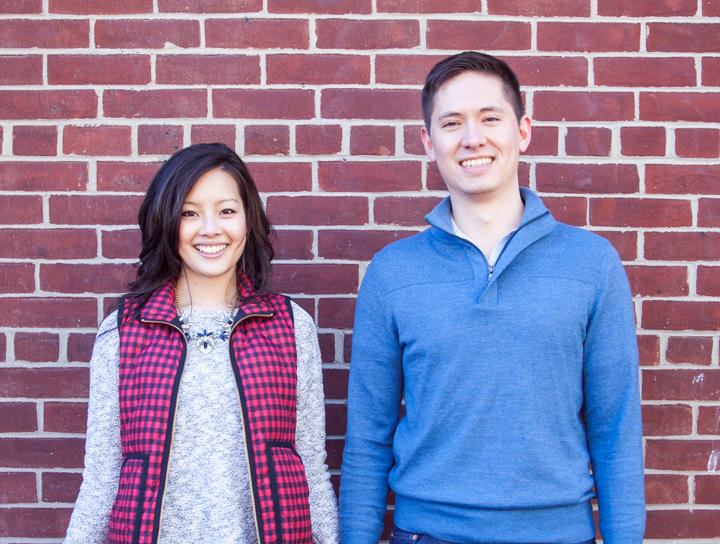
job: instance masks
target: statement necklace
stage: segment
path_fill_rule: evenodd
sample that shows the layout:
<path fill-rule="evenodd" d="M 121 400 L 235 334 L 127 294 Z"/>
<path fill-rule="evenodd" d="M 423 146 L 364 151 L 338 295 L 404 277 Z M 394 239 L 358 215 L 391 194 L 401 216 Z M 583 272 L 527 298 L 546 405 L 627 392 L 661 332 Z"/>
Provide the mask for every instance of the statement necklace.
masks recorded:
<path fill-rule="evenodd" d="M 204 328 L 202 332 L 190 332 L 192 321 L 192 313 L 186 317 L 181 310 L 177 289 L 175 283 L 174 290 L 175 302 L 179 319 L 185 336 L 188 343 L 195 340 L 198 349 L 203 355 L 207 355 L 213 350 L 215 339 L 222 341 L 226 341 L 229 337 L 229 333 L 233 321 L 232 316 L 240 296 L 239 292 L 237 292 L 232 302 L 232 306 L 229 312 L 221 314 L 218 320 L 223 329 L 212 331 L 208 331 Z"/>

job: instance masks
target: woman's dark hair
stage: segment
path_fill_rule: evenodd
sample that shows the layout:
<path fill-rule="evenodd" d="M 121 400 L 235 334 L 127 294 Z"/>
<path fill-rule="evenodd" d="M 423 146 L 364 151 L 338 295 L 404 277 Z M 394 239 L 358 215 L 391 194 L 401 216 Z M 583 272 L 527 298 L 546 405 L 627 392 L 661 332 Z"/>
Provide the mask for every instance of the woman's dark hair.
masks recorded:
<path fill-rule="evenodd" d="M 234 151 L 219 143 L 207 144 L 203 143 L 190 146 L 175 153 L 163 165 L 152 180 L 139 210 L 138 219 L 142 237 L 142 244 L 136 280 L 129 285 L 130 291 L 129 296 L 143 305 L 154 290 L 181 274 L 182 262 L 178 251 L 180 222 L 183 204 L 188 194 L 201 176 L 214 169 L 220 169 L 234 178 L 238 187 L 245 213 L 247 233 L 246 241 L 241 258 L 237 264 L 237 272 L 245 274 L 258 292 L 265 292 L 269 290 L 272 278 L 271 260 L 274 254 L 270 240 L 271 228 L 254 182 L 244 163 Z"/>
<path fill-rule="evenodd" d="M 422 93 L 422 105 L 424 122 L 428 130 L 430 129 L 432 112 L 436 96 L 441 86 L 449 80 L 467 71 L 472 71 L 494 76 L 500 78 L 505 96 L 512 106 L 518 122 L 522 119 L 525 111 L 518 79 L 516 75 L 506 62 L 493 56 L 473 51 L 467 51 L 446 58 L 435 65 L 428 74 Z"/>

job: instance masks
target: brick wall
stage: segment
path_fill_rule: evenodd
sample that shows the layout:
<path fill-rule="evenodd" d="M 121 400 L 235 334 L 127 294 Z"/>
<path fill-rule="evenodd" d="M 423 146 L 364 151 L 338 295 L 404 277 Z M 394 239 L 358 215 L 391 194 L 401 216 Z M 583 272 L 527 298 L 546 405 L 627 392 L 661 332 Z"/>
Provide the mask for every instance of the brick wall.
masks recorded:
<path fill-rule="evenodd" d="M 276 290 L 292 294 L 317 319 L 325 369 L 329 463 L 338 480 L 344 432 L 346 388 L 355 297 L 368 260 L 385 244 L 423 229 L 423 217 L 444 194 L 440 176 L 424 157 L 419 139 L 419 89 L 429 68 L 443 56 L 465 49 L 480 49 L 506 58 L 519 74 L 534 123 L 533 141 L 520 166 L 522 183 L 538 191 L 557 219 L 597 232 L 611 240 L 625 262 L 634 293 L 642 364 L 649 538 L 688 542 L 720 542 L 720 369 L 718 364 L 720 313 L 720 0 L 153 0 L 0 0 L 0 466 L 0 543 L 61 542 L 81 479 L 90 355 L 95 327 L 133 274 L 139 239 L 134 223 L 140 196 L 162 159 L 179 148 L 199 141 L 223 141 L 247 158 L 277 230 Z"/>

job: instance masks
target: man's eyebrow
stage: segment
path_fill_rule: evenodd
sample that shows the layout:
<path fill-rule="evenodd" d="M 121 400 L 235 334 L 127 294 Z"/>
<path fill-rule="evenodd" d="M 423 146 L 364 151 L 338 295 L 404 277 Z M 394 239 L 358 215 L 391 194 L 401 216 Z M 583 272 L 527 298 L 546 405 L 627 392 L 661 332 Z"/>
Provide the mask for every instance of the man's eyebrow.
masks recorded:
<path fill-rule="evenodd" d="M 490 112 L 505 113 L 505 111 L 502 107 L 498 106 L 486 106 L 477 111 L 481 114 Z M 446 111 L 438 116 L 439 120 L 449 117 L 457 116 L 462 115 L 458 112 L 452 111 Z"/>

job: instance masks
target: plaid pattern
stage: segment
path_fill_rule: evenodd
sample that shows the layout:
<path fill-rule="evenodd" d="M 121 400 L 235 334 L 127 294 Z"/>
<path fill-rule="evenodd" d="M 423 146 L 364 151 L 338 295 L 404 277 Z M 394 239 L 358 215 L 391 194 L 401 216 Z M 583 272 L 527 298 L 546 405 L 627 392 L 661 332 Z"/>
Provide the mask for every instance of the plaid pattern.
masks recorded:
<path fill-rule="evenodd" d="M 291 443 L 268 443 L 267 451 L 270 461 L 270 472 L 274 506 L 276 515 L 276 527 L 281 536 L 280 541 L 284 543 L 299 543 L 312 541 L 312 534 L 309 526 L 305 527 L 305 516 L 310 514 L 304 510 L 307 508 L 309 491 L 305 476 L 303 463 Z"/>
<path fill-rule="evenodd" d="M 139 320 L 132 317 L 135 308 L 131 301 L 120 306 L 120 379 L 119 386 L 121 435 L 124 464 L 118 493 L 111 515 L 109 544 L 155 544 L 158 538 L 161 501 L 164 489 L 178 389 L 186 354 L 186 348 L 174 303 L 172 281 L 153 294 L 141 311 Z M 307 484 L 299 459 L 291 461 L 294 467 L 284 467 L 288 460 L 282 455 L 273 464 L 273 469 L 282 474 L 294 471 L 295 477 L 278 478 L 279 488 L 273 490 L 266 444 L 270 442 L 286 442 L 294 448 L 296 413 L 296 353 L 293 324 L 288 301 L 278 295 L 257 295 L 248 280 L 242 277 L 239 283 L 241 293 L 247 302 L 240 305 L 230 341 L 230 352 L 242 405 L 254 497 L 260 530 L 261 544 L 271 544 L 283 542 L 312 543 Z M 136 461 L 127 460 L 145 455 L 146 486 L 142 495 Z M 304 500 L 285 500 L 278 503 L 283 530 L 278 531 L 273 494 L 284 497 L 303 496 Z"/>

